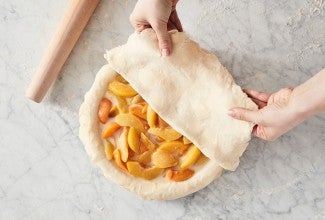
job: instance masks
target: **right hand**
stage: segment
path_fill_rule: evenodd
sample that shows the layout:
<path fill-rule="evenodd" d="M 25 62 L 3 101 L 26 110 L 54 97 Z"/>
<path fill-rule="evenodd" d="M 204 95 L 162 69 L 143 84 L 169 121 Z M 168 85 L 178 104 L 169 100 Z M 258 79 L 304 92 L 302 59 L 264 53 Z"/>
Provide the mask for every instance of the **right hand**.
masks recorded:
<path fill-rule="evenodd" d="M 232 117 L 237 119 L 255 123 L 256 124 L 252 131 L 253 135 L 254 135 L 262 139 L 270 141 L 274 140 L 298 124 L 303 120 L 303 117 L 297 115 L 294 108 L 292 104 L 292 92 L 293 90 L 289 88 L 286 88 L 272 94 L 269 94 L 252 90 L 244 90 L 251 99 L 258 105 L 259 109 L 255 111 L 250 110 L 242 108 L 235 108 L 231 109 L 228 113 Z"/>
<path fill-rule="evenodd" d="M 130 16 L 130 21 L 133 26 L 137 32 L 140 32 L 147 28 L 152 27 L 155 32 L 156 32 L 159 44 L 160 53 L 164 56 L 169 56 L 172 49 L 172 45 L 170 35 L 168 34 L 168 30 L 175 29 L 179 31 L 183 31 L 181 23 L 179 19 L 175 8 L 178 0 L 138 0 L 133 11 Z"/>

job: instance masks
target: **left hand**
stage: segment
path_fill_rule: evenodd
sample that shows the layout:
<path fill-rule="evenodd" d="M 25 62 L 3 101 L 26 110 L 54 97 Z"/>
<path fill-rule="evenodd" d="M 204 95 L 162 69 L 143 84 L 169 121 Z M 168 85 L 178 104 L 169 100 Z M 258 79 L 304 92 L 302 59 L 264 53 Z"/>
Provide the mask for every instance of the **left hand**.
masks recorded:
<path fill-rule="evenodd" d="M 140 32 L 147 28 L 152 27 L 155 32 L 156 32 L 159 44 L 160 53 L 164 56 L 168 56 L 171 52 L 172 47 L 170 35 L 168 34 L 168 30 L 176 29 L 181 32 L 183 31 L 182 26 L 177 14 L 176 9 L 176 5 L 179 0 L 138 0 L 138 1 L 133 11 L 130 16 L 130 21 L 133 26 L 137 32 Z"/>

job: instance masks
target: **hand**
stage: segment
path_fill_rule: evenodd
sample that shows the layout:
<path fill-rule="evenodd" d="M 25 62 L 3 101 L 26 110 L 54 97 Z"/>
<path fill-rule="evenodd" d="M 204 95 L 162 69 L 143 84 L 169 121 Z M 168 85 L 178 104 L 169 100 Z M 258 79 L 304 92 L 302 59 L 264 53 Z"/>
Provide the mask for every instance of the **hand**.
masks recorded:
<path fill-rule="evenodd" d="M 252 122 L 256 124 L 252 132 L 256 136 L 266 140 L 274 140 L 289 130 L 310 117 L 321 112 L 325 112 L 325 69 L 322 69 L 321 71 L 302 84 L 293 89 L 287 88 L 281 90 L 273 94 L 268 94 L 252 90 L 244 90 L 248 95 L 258 106 L 260 110 L 252 111 L 241 108 L 234 108 L 229 110 L 228 114 L 237 119 Z"/>
<path fill-rule="evenodd" d="M 256 124 L 252 131 L 253 135 L 254 135 L 265 140 L 274 140 L 295 126 L 300 122 L 299 118 L 297 118 L 294 110 L 290 104 L 292 92 L 293 90 L 289 88 L 285 88 L 273 94 L 269 94 L 252 90 L 244 90 L 247 94 L 258 106 L 260 110 L 253 111 L 241 108 L 234 108 L 229 111 L 228 114 L 233 117 L 237 119 L 252 122 Z"/>
<path fill-rule="evenodd" d="M 140 32 L 147 28 L 152 27 L 155 32 L 156 32 L 159 44 L 160 53 L 164 56 L 168 56 L 171 52 L 172 47 L 170 35 L 168 34 L 168 30 L 175 29 L 179 31 L 183 31 L 181 23 L 179 19 L 175 8 L 178 0 L 139 0 L 130 16 L 130 21 L 133 26 L 137 32 Z"/>

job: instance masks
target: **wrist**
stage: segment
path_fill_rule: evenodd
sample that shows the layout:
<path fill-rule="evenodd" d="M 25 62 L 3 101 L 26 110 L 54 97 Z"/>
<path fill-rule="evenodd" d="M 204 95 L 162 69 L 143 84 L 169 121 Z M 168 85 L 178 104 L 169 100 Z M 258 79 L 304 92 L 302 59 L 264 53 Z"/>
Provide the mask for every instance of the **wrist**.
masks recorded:
<path fill-rule="evenodd" d="M 308 89 L 302 90 L 298 87 L 297 87 L 292 90 L 292 91 L 289 104 L 289 107 L 294 116 L 295 120 L 301 122 L 305 120 L 318 113 L 314 106 L 310 104 L 307 97 L 309 92 Z"/>
<path fill-rule="evenodd" d="M 292 106 L 295 110 L 297 116 L 306 119 L 312 116 L 321 112 L 325 111 L 325 94 L 324 90 L 325 78 L 325 69 L 322 70 L 304 83 L 300 85 L 293 89 L 292 93 L 291 102 Z"/>

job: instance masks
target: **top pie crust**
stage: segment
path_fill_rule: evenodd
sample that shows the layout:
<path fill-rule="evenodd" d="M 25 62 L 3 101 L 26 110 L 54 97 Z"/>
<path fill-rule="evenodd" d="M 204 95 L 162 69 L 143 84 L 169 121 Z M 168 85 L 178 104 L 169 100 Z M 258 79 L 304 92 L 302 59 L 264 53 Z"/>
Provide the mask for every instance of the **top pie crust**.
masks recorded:
<path fill-rule="evenodd" d="M 254 124 L 234 119 L 226 114 L 231 107 L 241 107 L 253 110 L 257 109 L 256 105 L 242 90 L 235 82 L 225 67 L 223 67 L 215 55 L 201 48 L 184 33 L 174 31 L 170 32 L 173 44 L 173 51 L 170 57 L 162 57 L 159 52 L 157 38 L 153 30 L 147 29 L 139 34 L 133 33 L 126 44 L 115 48 L 107 52 L 105 56 L 112 68 L 122 75 L 132 86 L 164 120 L 176 130 L 188 138 L 208 157 L 216 161 L 222 167 L 229 170 L 235 170 L 239 163 L 239 158 L 245 150 L 251 137 L 251 132 Z"/>

